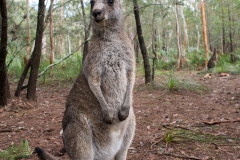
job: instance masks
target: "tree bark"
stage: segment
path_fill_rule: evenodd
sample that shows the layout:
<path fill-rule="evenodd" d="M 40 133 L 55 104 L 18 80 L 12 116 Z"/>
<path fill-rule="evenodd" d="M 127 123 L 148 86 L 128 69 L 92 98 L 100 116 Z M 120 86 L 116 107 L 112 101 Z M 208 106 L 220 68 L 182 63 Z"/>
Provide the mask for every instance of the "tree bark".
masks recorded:
<path fill-rule="evenodd" d="M 28 62 L 28 58 L 30 54 L 31 47 L 30 46 L 30 24 L 29 9 L 29 0 L 26 0 L 26 13 L 27 27 L 27 43 L 26 50 L 26 54 L 24 58 L 24 64 L 26 65 Z"/>
<path fill-rule="evenodd" d="M 221 0 L 221 5 L 222 11 L 221 9 L 222 13 L 222 50 L 225 55 L 226 51 L 226 42 L 225 37 L 226 39 L 225 30 L 225 19 L 223 18 L 225 18 L 223 6 L 224 6 L 223 1 L 224 0 Z"/>
<path fill-rule="evenodd" d="M 197 34 L 197 43 L 196 47 L 199 51 L 200 45 L 200 37 L 201 37 L 198 24 L 199 23 L 195 23 L 196 30 Z M 199 6 L 198 3 L 199 5 L 198 1 L 195 1 L 195 16 L 196 18 L 200 16 L 198 16 L 198 10 Z"/>
<path fill-rule="evenodd" d="M 7 105 L 7 98 L 11 97 L 10 96 L 10 93 L 8 81 L 7 76 L 6 64 L 7 48 L 7 27 L 8 22 L 7 11 L 6 0 L 1 0 L 0 3 L 0 37 L 1 35 L 0 42 L 0 107 Z"/>
<path fill-rule="evenodd" d="M 152 26 L 152 50 L 154 57 L 152 59 L 152 81 L 154 81 L 155 75 L 155 62 L 157 59 L 157 52 L 156 54 L 157 50 L 156 52 L 157 48 L 157 31 L 155 23 L 155 19 L 156 15 L 155 11 L 155 7 L 154 5 L 153 11 Z"/>
<path fill-rule="evenodd" d="M 65 52 L 64 42 L 64 38 L 65 39 L 63 34 L 61 34 L 60 37 L 60 55 L 63 56 Z M 63 4 L 64 4 L 64 0 L 61 0 L 61 11 L 60 9 L 61 13 L 60 11 L 61 19 L 61 26 L 63 26 L 64 13 L 64 9 Z"/>
<path fill-rule="evenodd" d="M 26 95 L 29 100 L 33 100 L 36 101 L 37 99 L 36 92 L 36 88 L 38 75 L 38 71 L 40 63 L 41 53 L 42 45 L 42 41 L 44 29 L 44 23 L 45 7 L 45 3 L 44 5 L 45 0 L 39 0 L 38 20 L 37 25 L 36 36 L 35 47 L 33 51 L 33 53 L 31 57 L 31 68 L 30 75 L 28 83 L 27 95 Z"/>
<path fill-rule="evenodd" d="M 54 56 L 55 58 L 54 51 L 54 42 L 53 31 L 53 27 L 52 16 L 53 4 L 54 0 L 51 0 L 50 9 L 49 8 L 50 13 L 50 17 L 49 18 L 50 22 L 49 26 L 50 32 L 50 65 L 54 63 Z M 53 67 L 50 67 L 50 71 L 49 74 L 50 76 L 54 73 L 52 73 Z"/>
<path fill-rule="evenodd" d="M 26 97 L 30 100 L 37 100 L 36 92 L 36 88 L 38 73 L 38 71 L 40 63 L 41 52 L 42 46 L 42 42 L 44 27 L 44 21 L 45 7 L 45 3 L 44 5 L 45 0 L 39 0 L 39 5 L 37 23 L 36 35 L 35 46 L 33 52 L 30 59 L 23 72 L 18 83 L 18 85 L 17 89 L 15 93 L 15 96 L 19 96 L 22 89 L 23 84 L 27 74 L 28 71 L 30 67 L 31 69 L 29 79 L 27 86 L 27 93 Z"/>
<path fill-rule="evenodd" d="M 184 54 L 186 50 L 189 46 L 188 30 L 187 24 L 183 10 L 183 8 L 180 9 L 181 16 L 183 20 L 183 26 L 184 34 L 183 45 L 182 49 L 183 53 Z"/>
<path fill-rule="evenodd" d="M 140 19 L 139 13 L 137 0 L 133 0 L 134 9 L 134 13 L 135 17 L 136 25 L 138 36 L 139 43 L 141 51 L 143 57 L 145 72 L 145 84 L 147 84 L 151 82 L 152 80 L 151 73 L 151 69 L 150 65 L 149 58 L 145 44 L 144 39 L 142 33 L 142 29 Z"/>
<path fill-rule="evenodd" d="M 204 48 L 205 50 L 205 68 L 207 68 L 208 60 L 208 49 L 207 34 L 206 21 L 205 8 L 203 0 L 201 3 L 202 17 L 203 31 Z"/>
<path fill-rule="evenodd" d="M 83 0 L 81 0 L 82 13 L 84 22 L 84 42 L 85 40 L 83 50 L 83 55 L 82 64 L 88 52 L 88 43 L 89 45 L 88 39 L 90 34 L 90 30 L 91 26 L 89 21 L 89 24 L 87 23 L 85 11 Z"/>
<path fill-rule="evenodd" d="M 134 49 L 136 57 L 136 62 L 139 63 L 140 63 L 139 54 L 139 44 L 137 36 L 134 40 Z"/>
<path fill-rule="evenodd" d="M 176 25 L 177 41 L 178 55 L 178 59 L 177 70 L 181 70 L 182 66 L 182 61 L 181 63 L 182 57 L 182 49 L 180 35 L 180 30 L 179 17 L 178 10 L 178 6 L 176 3 L 175 8 Z"/>

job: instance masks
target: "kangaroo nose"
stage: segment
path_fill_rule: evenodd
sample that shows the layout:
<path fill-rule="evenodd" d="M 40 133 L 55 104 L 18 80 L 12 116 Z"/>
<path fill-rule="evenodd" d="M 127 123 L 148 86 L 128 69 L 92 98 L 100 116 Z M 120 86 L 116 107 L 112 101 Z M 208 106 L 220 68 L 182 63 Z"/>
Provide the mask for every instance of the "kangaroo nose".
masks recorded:
<path fill-rule="evenodd" d="M 96 18 L 97 16 L 101 15 L 101 10 L 97 9 L 92 11 L 92 15 Z"/>

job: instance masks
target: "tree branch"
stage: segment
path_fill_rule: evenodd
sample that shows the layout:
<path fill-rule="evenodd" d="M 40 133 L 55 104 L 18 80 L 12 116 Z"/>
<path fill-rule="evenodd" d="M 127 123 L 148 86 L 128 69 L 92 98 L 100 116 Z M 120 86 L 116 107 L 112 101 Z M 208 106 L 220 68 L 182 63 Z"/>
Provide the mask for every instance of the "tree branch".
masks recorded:
<path fill-rule="evenodd" d="M 52 64 L 46 67 L 42 72 L 38 74 L 38 77 L 41 77 L 47 70 L 56 65 L 57 65 L 67 59 L 78 51 L 80 47 L 82 47 L 86 41 L 89 41 L 89 39 L 87 40 L 80 45 L 77 50 L 68 55 L 58 62 Z"/>

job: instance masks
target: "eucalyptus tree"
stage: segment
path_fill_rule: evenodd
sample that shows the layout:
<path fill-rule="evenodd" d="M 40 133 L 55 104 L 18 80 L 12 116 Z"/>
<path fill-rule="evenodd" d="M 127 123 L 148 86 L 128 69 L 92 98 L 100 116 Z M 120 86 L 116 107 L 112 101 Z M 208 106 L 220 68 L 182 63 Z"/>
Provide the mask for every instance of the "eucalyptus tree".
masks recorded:
<path fill-rule="evenodd" d="M 15 96 L 19 96 L 23 86 L 24 81 L 28 72 L 29 68 L 31 68 L 30 73 L 30 74 L 27 86 L 27 94 L 26 96 L 28 99 L 36 101 L 37 100 L 36 91 L 36 87 L 38 75 L 38 71 L 40 63 L 41 52 L 42 48 L 42 40 L 44 29 L 44 22 L 45 8 L 46 8 L 45 4 L 45 0 L 39 0 L 38 14 L 37 23 L 36 35 L 35 46 L 32 54 L 30 59 L 23 72 L 18 83 L 18 85 L 17 89 L 15 93 Z"/>
<path fill-rule="evenodd" d="M 8 82 L 7 75 L 6 64 L 7 48 L 7 40 L 8 42 L 7 36 L 7 32 L 8 26 L 7 22 L 8 20 L 7 11 L 7 7 L 6 0 L 1 0 L 0 3 L 0 107 L 7 105 L 7 98 L 9 98 L 10 94 L 9 84 Z"/>
<path fill-rule="evenodd" d="M 145 72 L 145 84 L 147 84 L 151 82 L 152 80 L 151 73 L 151 69 L 149 61 L 149 58 L 145 43 L 142 32 L 142 30 L 140 18 L 139 12 L 138 8 L 139 9 L 137 0 L 133 0 L 134 9 L 134 13 L 136 22 L 136 27 L 138 35 L 138 38 L 140 46 L 141 51 L 143 56 Z"/>

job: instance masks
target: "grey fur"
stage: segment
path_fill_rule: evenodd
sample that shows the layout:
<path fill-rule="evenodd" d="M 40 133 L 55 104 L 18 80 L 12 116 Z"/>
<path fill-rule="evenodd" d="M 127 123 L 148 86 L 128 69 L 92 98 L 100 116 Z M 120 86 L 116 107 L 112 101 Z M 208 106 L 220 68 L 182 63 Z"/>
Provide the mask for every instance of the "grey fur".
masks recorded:
<path fill-rule="evenodd" d="M 94 3 L 91 8 L 93 32 L 89 47 L 89 52 L 86 57 L 83 64 L 83 71 L 78 77 L 67 98 L 66 107 L 62 123 L 63 133 L 63 141 L 68 155 L 71 160 L 125 160 L 135 132 L 135 117 L 132 106 L 132 94 L 135 78 L 135 58 L 133 48 L 130 41 L 124 31 L 123 22 L 123 15 L 121 7 L 120 0 L 115 0 L 113 6 L 108 5 L 106 0 L 93 0 Z M 101 10 L 100 15 L 98 10 Z"/>
<path fill-rule="evenodd" d="M 218 59 L 217 58 L 217 51 L 215 47 L 213 53 L 213 54 L 209 61 L 208 62 L 208 66 L 207 64 L 208 69 L 214 68 L 216 65 Z"/>

